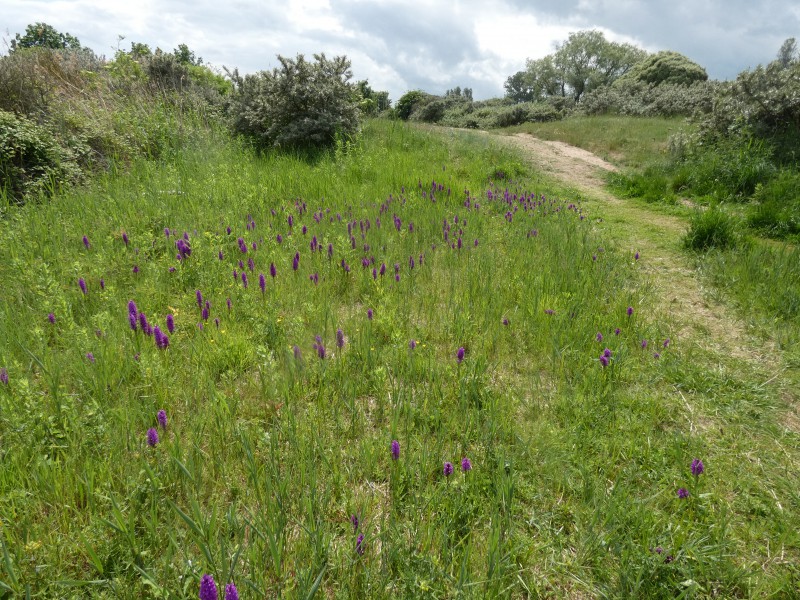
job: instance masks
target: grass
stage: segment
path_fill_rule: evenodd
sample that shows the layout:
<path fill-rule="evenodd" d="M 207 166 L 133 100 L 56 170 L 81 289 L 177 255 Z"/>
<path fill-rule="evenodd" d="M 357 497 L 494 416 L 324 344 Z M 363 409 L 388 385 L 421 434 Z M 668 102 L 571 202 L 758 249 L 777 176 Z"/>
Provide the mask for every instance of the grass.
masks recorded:
<path fill-rule="evenodd" d="M 651 118 L 616 116 L 577 117 L 545 123 L 527 123 L 502 130 L 510 134 L 521 132 L 528 133 L 542 139 L 562 141 L 589 151 L 619 166 L 628 167 L 637 167 L 667 154 L 669 136 L 680 131 L 688 131 L 690 127 L 683 118 Z"/>
<path fill-rule="evenodd" d="M 208 137 L 168 163 L 137 162 L 130 174 L 110 176 L 95 187 L 11 210 L 0 225 L 1 291 L 0 355 L 9 383 L 0 385 L 0 597 L 132 597 L 196 598 L 202 574 L 212 574 L 219 585 L 235 581 L 242 598 L 261 597 L 708 597 L 787 596 L 796 590 L 800 557 L 800 500 L 796 477 L 800 435 L 782 425 L 782 387 L 764 376 L 762 365 L 715 352 L 682 332 L 680 317 L 665 313 L 646 265 L 601 221 L 602 207 L 578 205 L 569 191 L 546 181 L 511 151 L 486 136 L 416 129 L 400 123 L 373 121 L 358 143 L 310 162 L 288 155 L 253 156 L 223 137 Z M 165 315 L 174 314 L 176 327 L 165 350 L 128 321 L 130 300 L 166 332 Z M 186 233 L 192 253 L 178 262 L 175 241 Z M 688 471 L 693 458 L 702 458 L 707 469 L 697 478 Z M 148 429 L 157 427 L 159 443 L 148 446 Z M 159 409 L 167 411 L 166 430 L 156 423 Z M 401 445 L 398 461 L 390 453 L 393 439 Z M 608 367 L 598 359 L 609 348 Z M 460 471 L 465 456 L 474 468 Z M 446 477 L 445 460 L 456 466 Z"/>

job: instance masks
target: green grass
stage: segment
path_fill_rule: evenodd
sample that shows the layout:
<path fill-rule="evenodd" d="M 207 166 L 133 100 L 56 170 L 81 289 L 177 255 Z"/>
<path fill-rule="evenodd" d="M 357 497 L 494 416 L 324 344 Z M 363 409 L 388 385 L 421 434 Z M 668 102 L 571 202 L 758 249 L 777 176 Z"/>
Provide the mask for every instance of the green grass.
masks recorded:
<path fill-rule="evenodd" d="M 617 165 L 627 167 L 636 167 L 663 157 L 667 154 L 669 136 L 680 131 L 689 131 L 690 127 L 683 118 L 653 118 L 614 116 L 576 117 L 545 123 L 528 123 L 502 130 L 507 133 L 525 132 L 545 140 L 557 140 L 585 149 Z"/>
<path fill-rule="evenodd" d="M 253 156 L 221 136 L 208 136 L 169 163 L 138 162 L 128 175 L 110 176 L 96 186 L 10 210 L 0 225 L 0 366 L 7 369 L 8 385 L 0 384 L 0 597 L 196 598 L 201 575 L 211 573 L 219 584 L 235 581 L 243 598 L 276 597 L 396 598 L 413 597 L 708 597 L 787 596 L 796 590 L 800 552 L 800 504 L 797 481 L 800 435 L 781 427 L 781 390 L 755 365 L 714 353 L 681 335 L 680 316 L 663 314 L 645 269 L 593 213 L 527 167 L 521 157 L 486 136 L 423 130 L 395 122 L 372 121 L 357 144 L 308 161 L 285 155 Z M 165 351 L 128 325 L 129 300 L 164 330 L 166 314 L 174 314 L 176 328 Z M 170 421 L 155 448 L 145 442 L 161 408 Z M 187 232 L 192 254 L 178 262 L 174 241 Z M 706 473 L 693 478 L 688 467 L 696 456 L 706 463 Z M 196 291 L 211 303 L 209 319 L 203 322 Z M 400 442 L 400 460 L 391 460 L 391 440 Z M 233 277 L 234 269 L 249 276 L 248 288 Z M 459 471 L 463 456 L 472 459 L 472 471 Z M 612 352 L 607 368 L 598 360 L 606 347 Z M 445 460 L 456 465 L 452 476 L 442 474 Z M 677 488 L 688 487 L 690 498 L 678 500 Z M 319 359 L 316 335 L 327 350 Z M 310 252 L 312 235 L 322 251 Z"/>

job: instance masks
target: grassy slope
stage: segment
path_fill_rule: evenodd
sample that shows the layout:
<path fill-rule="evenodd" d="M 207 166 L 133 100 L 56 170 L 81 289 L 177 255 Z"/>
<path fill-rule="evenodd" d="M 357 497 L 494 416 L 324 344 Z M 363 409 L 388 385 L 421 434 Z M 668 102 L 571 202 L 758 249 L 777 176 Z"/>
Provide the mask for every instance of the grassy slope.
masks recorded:
<path fill-rule="evenodd" d="M 220 582 L 234 578 L 246 597 L 309 591 L 319 573 L 328 596 L 361 597 L 556 595 L 671 597 L 685 590 L 697 596 L 745 596 L 792 590 L 800 513 L 796 472 L 800 439 L 782 426 L 781 388 L 759 364 L 704 341 L 671 306 L 653 268 L 659 254 L 678 248 L 652 228 L 630 236 L 624 209 L 589 200 L 589 220 L 565 208 L 574 193 L 536 175 L 495 189 L 501 200 L 486 199 L 487 178 L 499 170 L 523 176 L 523 160 L 481 136 L 419 132 L 398 124 L 372 123 L 359 149 L 310 165 L 284 156 L 260 160 L 218 144 L 192 151 L 174 166 L 149 166 L 88 193 L 59 197 L 46 206 L 21 208 L 0 228 L 0 276 L 6 285 L 0 347 L 10 382 L 0 390 L 2 450 L 2 533 L 7 554 L 2 581 L 11 588 L 47 595 L 85 593 L 57 581 L 94 581 L 91 593 L 111 597 L 162 589 L 173 597 L 195 597 L 200 574 L 211 571 Z M 179 325 L 165 353 L 128 328 L 126 304 L 131 298 L 159 324 L 170 311 Z M 162 228 L 189 233 L 193 255 L 180 266 Z M 527 211 L 503 194 L 506 186 L 548 196 L 542 208 Z M 164 407 L 171 423 L 157 448 L 146 448 L 144 434 Z M 376 281 L 360 262 L 364 242 L 389 271 Z M 247 291 L 230 276 L 238 259 L 257 261 Z M 307 252 L 311 235 L 334 244 L 334 260 Z M 279 274 L 262 299 L 256 275 L 276 263 Z M 366 551 L 357 556 L 349 515 L 359 514 Z M 466 245 L 460 252 L 443 244 L 443 221 L 448 220 L 450 242 L 463 227 Z M 197 289 L 212 302 L 211 318 L 200 332 Z M 700 456 L 708 469 L 696 482 L 687 471 L 691 459 Z M 329 350 L 325 361 L 318 360 L 311 345 L 318 333 Z M 235 241 L 239 235 L 259 246 L 242 257 Z M 392 439 L 401 440 L 401 460 L 393 463 L 387 450 Z M 598 356 L 607 345 L 614 353 L 609 369 L 600 368 Z M 457 472 L 461 456 L 470 456 L 475 469 L 465 475 Z M 457 474 L 446 480 L 441 472 L 443 460 L 455 462 Z M 433 179 L 453 191 L 428 198 Z M 351 247 L 345 222 L 353 219 L 357 250 Z M 290 271 L 293 252 L 301 252 L 300 272 Z M 691 489 L 688 502 L 676 499 L 679 485 Z M 78 276 L 90 282 L 86 298 L 76 286 Z M 342 350 L 334 342 L 337 327 L 347 336 Z M 468 351 L 463 365 L 454 360 L 459 345 Z M 358 221 L 372 222 L 362 241 Z M 133 240 L 128 249 L 120 241 L 122 230 Z M 348 275 L 338 265 L 342 257 L 352 266 Z M 291 358 L 296 343 L 305 358 Z"/>
<path fill-rule="evenodd" d="M 525 132 L 546 140 L 557 140 L 585 149 L 619 166 L 632 167 L 639 166 L 665 154 L 667 150 L 669 136 L 679 131 L 688 129 L 690 125 L 683 118 L 643 118 L 619 116 L 597 116 L 593 117 L 579 117 L 544 123 L 529 123 L 501 130 L 505 133 Z"/>

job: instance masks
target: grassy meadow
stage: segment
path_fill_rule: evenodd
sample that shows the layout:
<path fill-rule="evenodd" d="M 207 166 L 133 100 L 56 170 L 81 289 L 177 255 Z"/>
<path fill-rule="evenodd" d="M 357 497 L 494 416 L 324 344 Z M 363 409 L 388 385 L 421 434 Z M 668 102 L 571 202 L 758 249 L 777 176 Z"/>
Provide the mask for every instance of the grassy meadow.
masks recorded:
<path fill-rule="evenodd" d="M 4 207 L 0 225 L 0 598 L 197 598 L 201 577 L 211 574 L 220 588 L 235 582 L 240 598 L 668 598 L 797 597 L 800 586 L 800 419 L 791 421 L 799 336 L 789 336 L 765 358 L 744 347 L 709 347 L 665 301 L 648 265 L 657 260 L 605 222 L 602 203 L 578 199 L 489 136 L 372 120 L 357 142 L 313 158 L 283 154 L 257 155 L 219 133 L 199 137 L 167 161 L 141 161 L 86 188 L 63 192 L 44 202 Z M 735 271 L 723 265 L 709 281 L 720 298 L 739 307 L 742 320 L 757 313 L 759 349 L 780 330 L 795 331 L 799 307 L 754 289 L 733 297 Z M 787 293 L 797 289 L 797 271 L 774 249 Z M 643 146 L 657 134 L 640 133 Z"/>

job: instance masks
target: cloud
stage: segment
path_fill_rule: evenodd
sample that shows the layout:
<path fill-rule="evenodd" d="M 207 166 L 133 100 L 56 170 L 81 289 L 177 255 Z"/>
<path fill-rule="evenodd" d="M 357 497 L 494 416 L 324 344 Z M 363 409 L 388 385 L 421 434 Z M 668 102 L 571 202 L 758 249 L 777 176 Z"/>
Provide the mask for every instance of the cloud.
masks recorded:
<path fill-rule="evenodd" d="M 346 54 L 352 61 L 356 79 L 369 79 L 372 89 L 386 89 L 394 100 L 411 88 L 440 93 L 453 86 L 472 87 L 476 99 L 502 95 L 505 78 L 524 67 L 526 58 L 539 58 L 553 51 L 553 45 L 574 31 L 596 27 L 613 41 L 634 43 L 650 51 L 669 49 L 679 51 L 706 67 L 712 78 L 731 78 L 744 69 L 773 59 L 782 41 L 800 31 L 800 8 L 786 0 L 747 1 L 741 0 L 676 0 L 670 1 L 614 0 L 456 0 L 286 0 L 279 4 L 253 0 L 234 0 L 230 3 L 208 0 L 49 0 L 5 0 L 3 12 L 8 34 L 23 32 L 28 23 L 43 21 L 72 34 L 99 54 L 112 55 L 116 47 L 129 48 L 132 40 L 170 51 L 182 42 L 214 66 L 238 67 L 244 73 L 276 67 L 276 54 Z"/>

